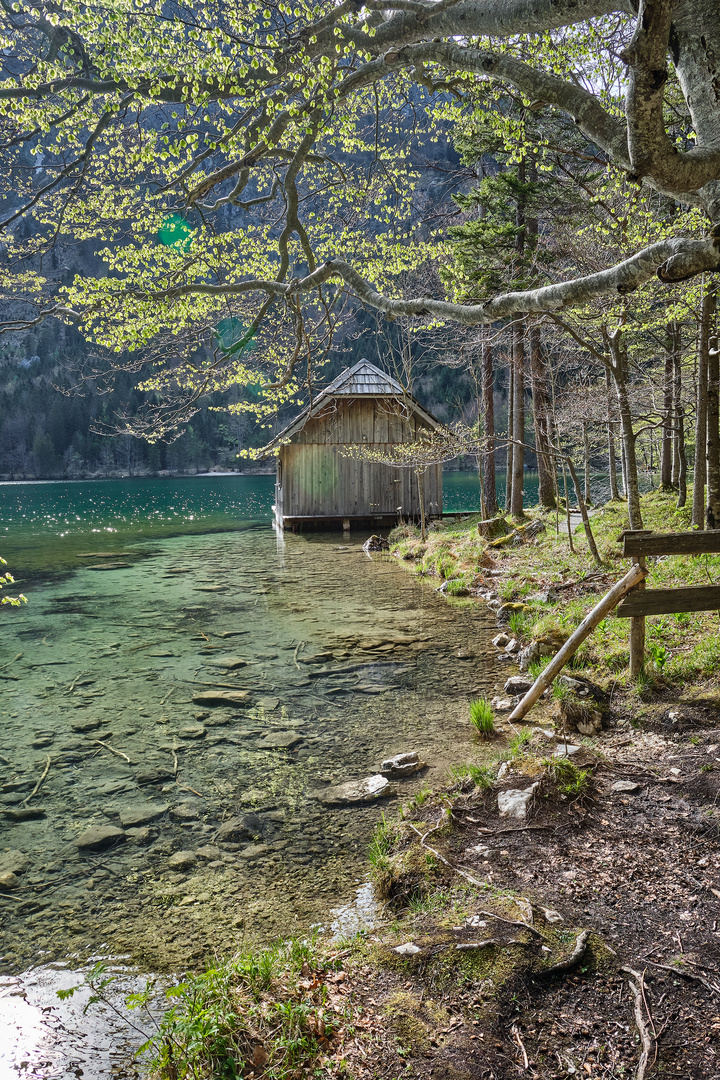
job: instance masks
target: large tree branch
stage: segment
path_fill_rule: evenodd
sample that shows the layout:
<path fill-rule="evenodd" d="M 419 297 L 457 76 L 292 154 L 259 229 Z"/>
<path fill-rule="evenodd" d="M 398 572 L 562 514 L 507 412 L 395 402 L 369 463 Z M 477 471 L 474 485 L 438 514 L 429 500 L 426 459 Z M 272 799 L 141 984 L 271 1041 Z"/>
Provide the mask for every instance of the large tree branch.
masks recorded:
<path fill-rule="evenodd" d="M 396 14 L 376 28 L 374 37 L 369 38 L 364 27 L 343 28 L 342 38 L 364 48 L 369 48 L 374 52 L 383 52 L 392 47 L 398 48 L 422 39 L 431 40 L 436 38 L 486 36 L 504 39 L 516 35 L 526 35 L 577 24 L 591 18 L 618 12 L 635 15 L 631 0 L 525 0 L 466 0 L 448 8 L 444 3 L 438 3 L 437 12 L 432 15 L 419 16 L 411 11 Z M 318 34 L 318 52 L 332 40 L 329 30 L 326 37 Z"/>
<path fill-rule="evenodd" d="M 656 277 L 669 285 L 703 273 L 720 270 L 720 241 L 713 239 L 699 241 L 676 237 L 653 244 L 613 267 L 591 275 L 534 289 L 506 293 L 480 304 L 467 305 L 425 297 L 407 300 L 395 299 L 379 292 L 344 259 L 330 259 L 304 278 L 285 281 L 257 279 L 225 284 L 193 283 L 152 291 L 128 290 L 115 296 L 128 295 L 143 301 L 165 301 L 189 295 L 224 296 L 260 292 L 279 298 L 289 298 L 295 294 L 309 292 L 327 281 L 341 279 L 362 302 L 392 318 L 408 317 L 456 322 L 470 326 L 485 324 L 514 315 L 548 313 L 584 304 L 595 298 L 627 295 Z"/>
<path fill-rule="evenodd" d="M 669 191 L 697 190 L 711 181 L 720 179 L 720 149 L 698 146 L 684 153 L 674 145 L 667 133 L 664 115 L 664 88 L 668 78 L 667 57 L 672 27 L 672 0 L 641 0 L 633 41 L 621 56 L 629 66 L 630 79 L 626 102 L 628 147 L 632 172 L 636 178 L 652 177 L 657 185 Z"/>

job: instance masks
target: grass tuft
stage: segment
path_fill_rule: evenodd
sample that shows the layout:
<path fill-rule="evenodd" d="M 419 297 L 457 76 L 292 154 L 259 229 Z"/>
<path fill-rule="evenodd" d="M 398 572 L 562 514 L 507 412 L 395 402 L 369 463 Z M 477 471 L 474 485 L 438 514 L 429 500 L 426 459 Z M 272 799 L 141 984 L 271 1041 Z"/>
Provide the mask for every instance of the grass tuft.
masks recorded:
<path fill-rule="evenodd" d="M 481 698 L 471 702 L 469 709 L 470 720 L 477 734 L 482 738 L 487 738 L 495 733 L 493 707 L 484 699 Z"/>

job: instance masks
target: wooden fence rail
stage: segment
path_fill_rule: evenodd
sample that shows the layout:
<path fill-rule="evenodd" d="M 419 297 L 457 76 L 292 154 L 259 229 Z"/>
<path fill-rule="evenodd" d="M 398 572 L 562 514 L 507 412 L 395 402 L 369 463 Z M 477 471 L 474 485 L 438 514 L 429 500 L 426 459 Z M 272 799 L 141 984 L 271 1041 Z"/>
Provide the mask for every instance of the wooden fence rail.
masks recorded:
<path fill-rule="evenodd" d="M 720 530 L 658 534 L 645 530 L 625 531 L 618 539 L 623 543 L 623 555 L 633 559 L 632 567 L 610 590 L 586 616 L 571 636 L 549 663 L 510 715 L 510 722 L 521 720 L 540 697 L 596 626 L 615 608 L 617 616 L 631 618 L 630 645 L 630 674 L 638 676 L 644 667 L 645 617 L 649 615 L 720 609 L 720 586 L 710 585 L 694 586 L 671 589 L 645 589 L 646 557 L 673 554 L 690 555 L 720 553 Z"/>

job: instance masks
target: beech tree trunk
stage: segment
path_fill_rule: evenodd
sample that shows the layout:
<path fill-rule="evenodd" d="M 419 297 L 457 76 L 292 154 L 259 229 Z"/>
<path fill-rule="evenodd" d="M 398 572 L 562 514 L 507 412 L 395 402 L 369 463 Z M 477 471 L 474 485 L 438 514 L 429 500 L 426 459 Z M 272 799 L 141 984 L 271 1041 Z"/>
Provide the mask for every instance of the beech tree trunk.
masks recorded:
<path fill-rule="evenodd" d="M 707 428 L 706 459 L 707 481 L 707 494 L 706 525 L 708 529 L 720 529 L 720 419 L 720 374 L 717 337 L 711 336 L 709 340 L 708 361 Z"/>
<path fill-rule="evenodd" d="M 482 348 L 482 409 L 484 421 L 484 433 L 487 440 L 486 449 L 482 457 L 482 469 L 485 504 L 484 514 L 486 518 L 494 517 L 498 510 L 496 487 L 495 462 L 495 447 L 494 438 L 495 432 L 494 409 L 494 381 L 492 347 L 490 342 L 484 342 Z"/>
<path fill-rule="evenodd" d="M 584 499 L 586 503 L 590 503 L 590 452 L 588 428 L 588 421 L 584 417 L 582 422 L 583 428 L 583 447 L 584 469 Z"/>
<path fill-rule="evenodd" d="M 686 506 L 687 496 L 687 463 L 685 441 L 684 418 L 684 410 L 682 405 L 678 408 L 676 421 L 677 427 L 678 471 L 678 497 L 676 505 L 678 509 Z"/>
<path fill-rule="evenodd" d="M 624 475 L 628 505 L 628 512 L 631 529 L 643 529 L 643 524 L 640 506 L 639 486 L 635 443 L 636 439 L 632 424 L 632 413 L 629 399 L 627 381 L 627 356 L 621 344 L 620 329 L 607 335 L 610 351 L 609 369 L 614 381 L 618 400 L 621 424 L 622 443 L 624 452 Z"/>
<path fill-rule="evenodd" d="M 669 341 L 672 351 L 673 379 L 673 454 L 672 485 L 674 489 L 680 490 L 682 479 L 681 474 L 686 474 L 686 462 L 682 461 L 684 453 L 684 432 L 680 430 L 683 412 L 682 402 L 681 361 L 681 329 L 679 324 L 673 321 L 669 326 L 670 336 Z M 677 506 L 684 505 L 684 501 Z"/>
<path fill-rule="evenodd" d="M 616 460 L 616 454 L 614 430 L 614 422 L 611 418 L 610 387 L 610 375 L 606 368 L 607 412 L 608 454 L 608 464 L 610 488 L 610 496 L 612 500 L 619 500 L 619 494 L 617 481 Z"/>
<path fill-rule="evenodd" d="M 550 407 L 547 386 L 548 373 L 542 356 L 540 327 L 533 325 L 530 330 L 530 349 L 532 392 L 535 441 L 539 481 L 538 499 L 541 506 L 551 508 L 555 507 L 555 481 L 553 473 L 553 459 L 550 453 Z"/>
<path fill-rule="evenodd" d="M 709 339 L 711 332 L 715 300 L 715 292 L 704 283 L 701 313 L 697 358 L 697 384 L 695 434 L 695 454 L 693 488 L 692 524 L 699 529 L 705 529 L 705 499 L 706 477 L 708 366 Z"/>
<path fill-rule="evenodd" d="M 508 419 L 507 426 L 508 442 L 506 456 L 506 478 L 505 511 L 510 513 L 512 500 L 513 467 L 515 447 L 512 442 L 514 430 L 514 366 L 511 347 L 511 357 L 509 366 L 508 385 Z"/>
<path fill-rule="evenodd" d="M 662 441 L 661 445 L 660 480 L 661 489 L 667 491 L 672 489 L 673 446 L 672 429 L 673 383 L 673 358 L 669 336 L 666 343 L 663 390 Z"/>
<path fill-rule="evenodd" d="M 510 511 L 513 517 L 520 519 L 523 515 L 524 452 L 525 432 L 525 379 L 524 375 L 525 357 L 525 319 L 517 319 L 513 327 L 513 438 L 514 442 L 513 453 L 512 487 Z"/>

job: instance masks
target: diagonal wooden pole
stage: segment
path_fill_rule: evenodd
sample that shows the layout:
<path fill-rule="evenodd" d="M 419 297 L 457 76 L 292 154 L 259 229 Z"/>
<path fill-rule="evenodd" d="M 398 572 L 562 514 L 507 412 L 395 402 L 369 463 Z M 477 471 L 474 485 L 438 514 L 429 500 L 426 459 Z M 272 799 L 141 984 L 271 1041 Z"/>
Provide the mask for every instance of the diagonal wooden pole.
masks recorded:
<path fill-rule="evenodd" d="M 556 676 L 591 632 L 628 592 L 644 580 L 647 571 L 638 564 L 634 564 L 625 576 L 618 581 L 611 589 L 585 617 L 577 628 L 539 676 L 509 717 L 510 722 L 521 720 L 537 701 Z"/>

